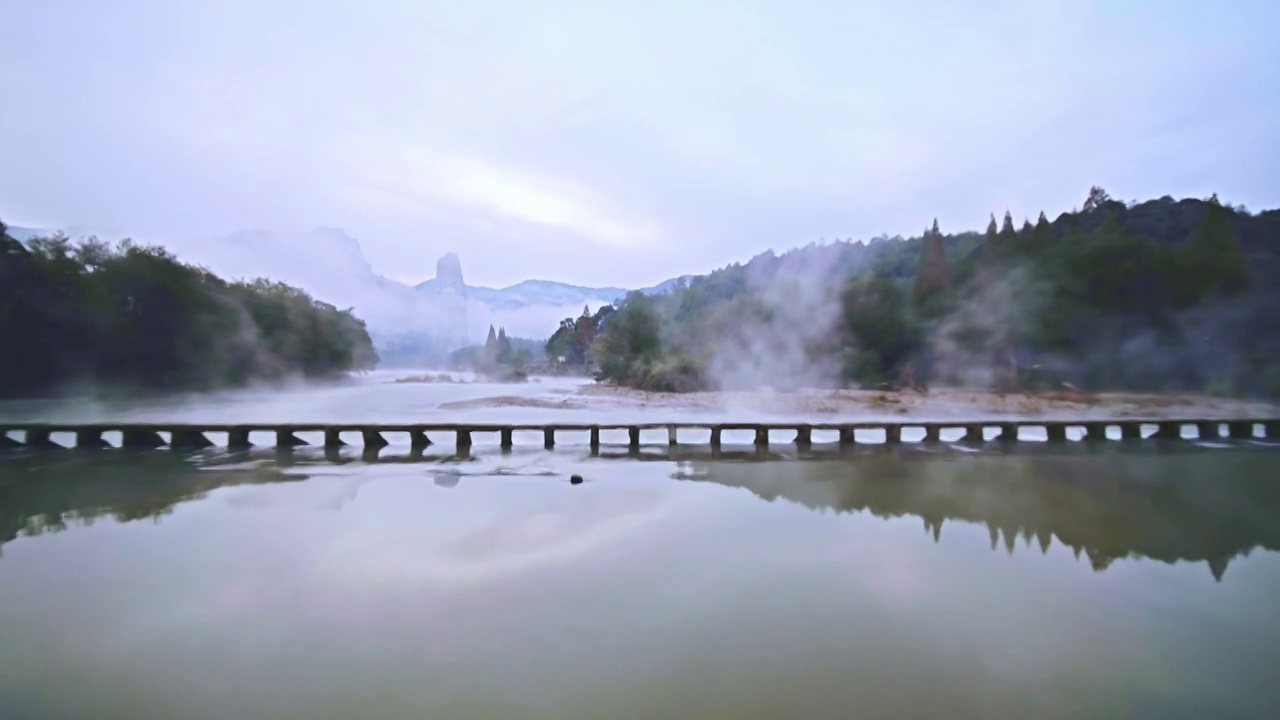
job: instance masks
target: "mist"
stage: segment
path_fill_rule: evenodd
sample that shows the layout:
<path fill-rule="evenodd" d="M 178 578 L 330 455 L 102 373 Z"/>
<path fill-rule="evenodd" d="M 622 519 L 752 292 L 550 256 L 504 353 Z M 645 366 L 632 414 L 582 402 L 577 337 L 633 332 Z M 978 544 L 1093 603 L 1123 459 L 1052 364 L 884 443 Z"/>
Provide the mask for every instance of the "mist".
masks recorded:
<path fill-rule="evenodd" d="M 706 373 L 714 389 L 731 390 L 760 388 L 787 389 L 835 387 L 840 381 L 842 366 L 840 347 L 842 315 L 841 296 L 846 286 L 841 273 L 856 270 L 846 264 L 836 262 L 839 246 L 812 246 L 776 257 L 769 253 L 746 265 L 746 294 L 716 310 L 716 318 L 709 323 L 712 334 Z"/>

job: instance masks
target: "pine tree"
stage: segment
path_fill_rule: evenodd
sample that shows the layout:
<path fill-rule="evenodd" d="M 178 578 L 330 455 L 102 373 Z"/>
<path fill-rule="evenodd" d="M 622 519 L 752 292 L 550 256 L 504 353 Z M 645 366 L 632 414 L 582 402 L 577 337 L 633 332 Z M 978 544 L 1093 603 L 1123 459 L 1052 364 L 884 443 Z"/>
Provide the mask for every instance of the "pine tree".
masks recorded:
<path fill-rule="evenodd" d="M 1041 211 L 1033 230 L 1031 246 L 1038 251 L 1042 251 L 1047 248 L 1053 243 L 1054 235 L 1052 227 L 1043 211 Z"/>
<path fill-rule="evenodd" d="M 1016 235 L 1011 214 L 1007 209 L 1004 216 L 1000 234 L 1005 237 L 1011 237 Z"/>
<path fill-rule="evenodd" d="M 505 331 L 505 328 L 499 328 L 496 340 L 497 354 L 497 361 L 500 363 L 506 363 L 510 361 L 513 353 L 513 349 L 512 344 Z"/>
<path fill-rule="evenodd" d="M 1024 225 L 1020 228 L 1019 233 L 1023 235 L 1029 235 L 1033 231 L 1033 227 L 1028 219 L 1024 217 Z"/>
<path fill-rule="evenodd" d="M 990 285 L 992 278 L 992 267 L 995 262 L 997 238 L 997 226 L 993 213 L 983 239 L 980 276 L 981 283 L 985 287 Z"/>
<path fill-rule="evenodd" d="M 1196 284 L 1205 292 L 1237 293 L 1244 289 L 1248 281 L 1248 266 L 1231 223 L 1231 211 L 1216 202 L 1216 194 L 1207 205 L 1203 219 L 1186 250 L 1188 266 L 1196 276 Z"/>
<path fill-rule="evenodd" d="M 499 349 L 496 331 L 493 325 L 490 324 L 482 355 L 482 359 L 485 364 L 491 364 L 497 361 Z"/>
<path fill-rule="evenodd" d="M 942 242 L 942 238 L 936 218 L 932 227 L 922 239 L 922 249 L 913 288 L 914 297 L 917 303 L 928 303 L 950 288 L 950 273 L 946 260 L 945 249 Z"/>

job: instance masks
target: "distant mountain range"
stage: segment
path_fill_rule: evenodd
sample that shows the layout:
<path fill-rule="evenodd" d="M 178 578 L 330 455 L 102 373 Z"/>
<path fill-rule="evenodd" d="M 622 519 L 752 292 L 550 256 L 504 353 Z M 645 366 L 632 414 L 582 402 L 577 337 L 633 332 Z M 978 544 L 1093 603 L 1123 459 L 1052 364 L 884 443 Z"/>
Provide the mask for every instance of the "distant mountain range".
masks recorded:
<path fill-rule="evenodd" d="M 533 306 L 549 305 L 554 306 L 573 306 L 585 304 L 610 304 L 625 297 L 629 290 L 618 287 L 587 287 L 546 280 L 526 280 L 513 285 L 497 289 L 480 286 L 466 285 L 466 297 L 496 309 L 518 309 Z M 673 278 L 658 285 L 640 289 L 644 294 L 659 294 L 669 292 L 681 278 Z M 415 289 L 422 292 L 434 292 L 442 285 L 438 277 L 416 284 Z M 693 276 L 682 276 L 686 281 Z"/>
<path fill-rule="evenodd" d="M 516 337 L 547 338 L 563 318 L 578 316 L 585 305 L 593 310 L 623 298 L 629 290 L 618 287 L 585 287 L 535 278 L 499 289 L 466 285 L 458 255 L 449 251 L 437 261 L 436 277 L 412 287 L 377 274 L 364 256 L 359 241 L 337 228 L 321 227 L 300 233 L 245 231 L 214 239 L 181 239 L 157 241 L 185 261 L 201 265 L 228 279 L 265 277 L 301 287 L 318 299 L 342 307 L 350 307 L 366 322 L 379 350 L 398 348 L 399 364 L 417 364 L 422 356 L 434 357 L 468 344 L 482 342 L 490 324 L 505 327 L 508 334 Z M 21 241 L 52 233 L 46 230 L 10 226 L 8 234 Z M 647 293 L 667 293 L 681 278 L 675 278 L 640 291 Z M 69 236 L 82 237 L 92 233 L 78 228 Z"/>

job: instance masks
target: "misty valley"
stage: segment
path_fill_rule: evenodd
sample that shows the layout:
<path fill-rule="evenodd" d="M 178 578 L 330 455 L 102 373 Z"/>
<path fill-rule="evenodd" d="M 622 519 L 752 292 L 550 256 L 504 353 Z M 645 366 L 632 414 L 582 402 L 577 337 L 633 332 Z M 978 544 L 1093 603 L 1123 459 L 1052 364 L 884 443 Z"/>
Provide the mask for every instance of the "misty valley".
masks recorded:
<path fill-rule="evenodd" d="M 500 290 L 467 285 L 456 253 L 441 256 L 433 279 L 412 287 L 377 275 L 345 232 L 322 228 L 280 245 L 269 233 L 236 236 L 193 260 L 160 246 L 5 230 L 0 280 L 0 716 L 17 718 L 438 717 L 973 717 L 1272 717 L 1280 699 L 1272 677 L 1280 634 L 1272 609 L 1280 584 L 1280 211 L 1251 212 L 1212 198 L 1119 203 L 1095 186 L 1080 209 L 1016 226 L 1010 213 L 983 230 L 944 234 L 936 221 L 919 237 L 823 242 L 634 290 L 530 280 Z"/>

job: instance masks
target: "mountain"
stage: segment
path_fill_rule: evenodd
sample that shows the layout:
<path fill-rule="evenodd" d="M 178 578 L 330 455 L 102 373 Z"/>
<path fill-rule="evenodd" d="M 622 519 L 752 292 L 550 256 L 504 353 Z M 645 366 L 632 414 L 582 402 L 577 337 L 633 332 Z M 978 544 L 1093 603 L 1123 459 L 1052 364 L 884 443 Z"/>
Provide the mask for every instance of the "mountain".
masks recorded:
<path fill-rule="evenodd" d="M 495 309 L 513 310 L 537 305 L 570 306 L 580 307 L 584 304 L 609 304 L 626 296 L 627 289 L 613 287 L 591 288 L 544 280 L 526 280 L 511 286 L 498 289 L 476 286 L 465 286 L 466 296 Z M 435 292 L 441 283 L 439 276 L 419 284 L 415 287 L 419 292 L 430 293 Z"/>
<path fill-rule="evenodd" d="M 609 304 L 621 300 L 630 290 L 618 287 L 587 287 L 546 280 L 527 280 L 513 285 L 497 289 L 480 286 L 465 286 L 466 296 L 492 308 L 509 310 L 541 305 L 570 306 Z M 667 280 L 657 285 L 639 290 L 646 294 L 665 294 L 674 290 L 681 281 L 687 283 L 693 279 L 693 274 Z M 440 283 L 439 276 L 421 283 L 414 287 L 421 292 L 434 292 Z"/>
<path fill-rule="evenodd" d="M 10 237 L 21 242 L 26 242 L 35 237 L 47 234 L 41 230 L 14 226 L 7 226 L 7 231 Z"/>
<path fill-rule="evenodd" d="M 504 327 L 512 337 L 547 338 L 565 317 L 579 315 L 585 305 L 594 309 L 621 300 L 629 291 L 616 287 L 583 287 L 546 280 L 530 280 L 500 289 L 466 285 L 460 256 L 447 251 L 436 262 L 436 277 L 412 287 L 379 275 L 364 256 L 360 242 L 340 228 L 319 227 L 301 232 L 246 230 L 215 238 L 138 239 L 144 243 L 163 245 L 184 261 L 202 266 L 227 279 L 269 278 L 300 287 L 318 299 L 341 308 L 352 308 L 365 322 L 383 358 L 401 364 L 418 364 L 443 357 L 453 350 L 482 340 L 490 325 Z M 39 229 L 10 227 L 10 235 L 22 241 L 53 232 Z M 680 279 L 674 279 L 642 291 L 648 293 L 667 293 Z M 94 233 L 78 228 L 69 236 L 84 237 Z"/>

